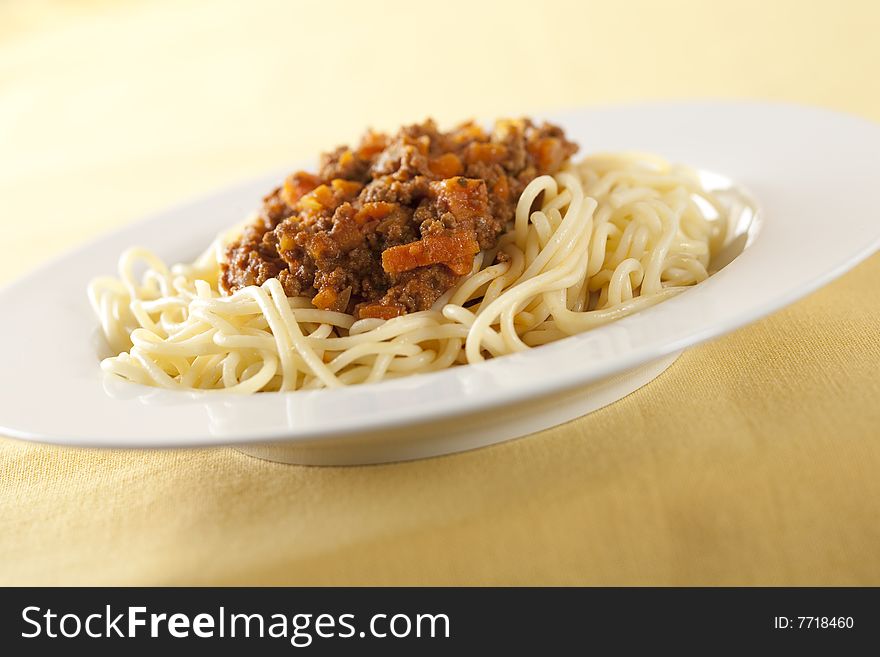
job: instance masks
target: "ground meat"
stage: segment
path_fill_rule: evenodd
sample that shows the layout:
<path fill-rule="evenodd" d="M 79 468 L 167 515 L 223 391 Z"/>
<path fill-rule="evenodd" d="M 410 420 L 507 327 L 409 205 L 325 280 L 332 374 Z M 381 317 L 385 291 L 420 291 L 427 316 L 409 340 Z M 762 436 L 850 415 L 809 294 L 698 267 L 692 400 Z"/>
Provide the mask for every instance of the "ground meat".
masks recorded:
<path fill-rule="evenodd" d="M 474 255 L 481 249 L 491 249 L 514 215 L 517 199 L 527 184 L 538 175 L 555 173 L 578 148 L 555 126 L 523 120 L 498 120 L 490 134 L 470 121 L 444 134 L 431 120 L 402 128 L 395 136 L 369 131 L 355 149 L 343 146 L 321 156 L 317 175 L 297 171 L 265 198 L 259 214 L 227 248 L 221 267 L 221 289 L 227 293 L 277 277 L 288 296 L 309 295 L 316 307 L 353 313 L 360 317 L 388 318 L 428 308 L 463 275 L 470 271 Z"/>

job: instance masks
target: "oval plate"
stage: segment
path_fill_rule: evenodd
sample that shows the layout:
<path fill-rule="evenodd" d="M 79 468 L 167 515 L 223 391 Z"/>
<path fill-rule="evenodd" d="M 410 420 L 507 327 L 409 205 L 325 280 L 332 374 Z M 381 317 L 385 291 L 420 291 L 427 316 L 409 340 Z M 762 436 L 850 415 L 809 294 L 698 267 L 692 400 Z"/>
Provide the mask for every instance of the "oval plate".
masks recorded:
<path fill-rule="evenodd" d="M 4 375 L 0 384 L 0 434 L 29 440 L 104 447 L 155 447 L 294 442 L 312 449 L 344 439 L 347 444 L 411 427 L 411 443 L 419 441 L 417 426 L 487 412 L 581 387 L 667 357 L 684 348 L 740 327 L 804 296 L 857 264 L 880 246 L 880 224 L 872 200 L 880 186 L 880 128 L 868 121 L 819 109 L 777 104 L 711 103 L 667 103 L 586 109 L 549 116 L 581 144 L 582 152 L 645 150 L 697 168 L 722 173 L 750 190 L 762 208 L 763 224 L 753 244 L 709 280 L 670 300 L 612 324 L 523 353 L 441 372 L 341 389 L 245 396 L 164 391 L 106 378 L 98 367 L 103 343 L 86 297 L 86 284 L 93 276 L 115 272 L 118 255 L 129 245 L 145 245 L 170 262 L 190 260 L 223 228 L 241 221 L 284 174 L 277 174 L 237 186 L 128 226 L 61 257 L 0 292 L 5 321 L 0 329 L 0 358 Z"/>

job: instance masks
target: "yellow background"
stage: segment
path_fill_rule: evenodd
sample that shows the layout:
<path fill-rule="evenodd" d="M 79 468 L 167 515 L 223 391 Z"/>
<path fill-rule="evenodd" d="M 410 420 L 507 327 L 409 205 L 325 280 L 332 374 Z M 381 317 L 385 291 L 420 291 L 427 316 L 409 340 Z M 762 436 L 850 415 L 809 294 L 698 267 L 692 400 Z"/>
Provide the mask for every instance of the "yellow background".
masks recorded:
<path fill-rule="evenodd" d="M 229 584 L 880 584 L 880 255 L 782 313 L 688 352 L 658 380 L 622 401 L 585 418 L 525 439 L 460 455 L 410 463 L 351 468 L 306 468 L 257 461 L 230 449 L 161 452 L 73 450 L 0 440 L 0 583 Z M 661 98 L 748 97 L 819 104 L 880 120 L 880 4 L 873 2 L 715 2 L 683 1 L 569 2 L 212 2 L 10 1 L 0 2 L 0 282 L 77 243 L 170 203 L 304 158 L 357 135 L 367 124 L 384 129 L 431 114 L 445 123 L 471 116 L 517 115 L 579 105 Z"/>

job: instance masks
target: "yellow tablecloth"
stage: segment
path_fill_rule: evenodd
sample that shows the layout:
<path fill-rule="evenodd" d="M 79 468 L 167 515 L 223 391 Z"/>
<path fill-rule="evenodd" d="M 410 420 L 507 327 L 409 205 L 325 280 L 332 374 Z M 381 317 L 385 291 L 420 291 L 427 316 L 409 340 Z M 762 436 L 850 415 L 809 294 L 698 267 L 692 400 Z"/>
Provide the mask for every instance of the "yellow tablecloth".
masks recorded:
<path fill-rule="evenodd" d="M 90 451 L 31 445 L 0 438 L 0 583 L 232 584 L 880 584 L 880 257 L 876 257 L 800 303 L 718 341 L 690 350 L 658 380 L 622 401 L 585 418 L 525 439 L 452 457 L 374 467 L 316 468 L 276 465 L 223 449 L 188 451 Z M 445 123 L 466 117 L 518 114 L 584 104 L 658 98 L 753 97 L 820 104 L 880 120 L 878 5 L 873 2 L 502 2 L 381 3 L 20 1 L 0 3 L 0 218 L 4 245 L 0 282 L 71 245 L 190 195 L 291 163 L 356 136 L 365 125 L 387 128 L 431 114 Z"/>

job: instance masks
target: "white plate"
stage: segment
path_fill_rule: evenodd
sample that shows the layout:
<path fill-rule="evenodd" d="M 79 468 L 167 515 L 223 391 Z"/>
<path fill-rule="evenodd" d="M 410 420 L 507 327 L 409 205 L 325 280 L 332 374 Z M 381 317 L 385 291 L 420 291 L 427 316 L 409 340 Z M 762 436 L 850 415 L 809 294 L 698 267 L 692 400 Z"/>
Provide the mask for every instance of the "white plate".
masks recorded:
<path fill-rule="evenodd" d="M 880 127 L 858 118 L 813 108 L 755 103 L 669 103 L 579 110 L 546 118 L 559 122 L 587 153 L 608 150 L 650 151 L 697 168 L 721 173 L 746 187 L 758 201 L 764 219 L 753 243 L 733 262 L 705 282 L 668 301 L 601 328 L 526 352 L 441 372 L 338 390 L 259 394 L 248 397 L 158 390 L 105 378 L 97 364 L 105 349 L 84 292 L 91 277 L 114 272 L 120 251 L 135 244 L 151 248 L 170 262 L 190 260 L 222 228 L 240 221 L 282 176 L 275 174 L 164 212 L 73 251 L 0 292 L 4 321 L 0 327 L 0 434 L 36 441 L 107 447 L 157 447 L 231 444 L 250 445 L 249 453 L 302 462 L 343 463 L 413 458 L 491 443 L 566 420 L 634 389 L 663 369 L 680 350 L 749 323 L 798 299 L 854 266 L 880 246 L 880 223 L 873 200 L 880 186 Z M 489 430 L 493 417 L 505 430 Z"/>

